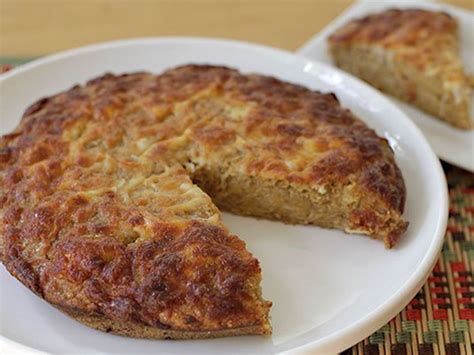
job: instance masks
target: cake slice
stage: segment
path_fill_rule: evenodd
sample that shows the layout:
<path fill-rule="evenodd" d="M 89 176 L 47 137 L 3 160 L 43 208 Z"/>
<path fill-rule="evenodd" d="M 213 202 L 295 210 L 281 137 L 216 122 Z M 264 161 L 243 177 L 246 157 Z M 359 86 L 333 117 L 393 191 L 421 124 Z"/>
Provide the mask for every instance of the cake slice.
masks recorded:
<path fill-rule="evenodd" d="M 418 9 L 391 9 L 354 20 L 341 27 L 328 38 L 329 49 L 335 63 L 339 67 L 357 76 L 386 93 L 414 105 L 435 117 L 461 129 L 472 129 L 473 123 L 470 108 L 470 97 L 471 91 L 468 77 L 464 72 L 460 56 L 458 28 L 457 21 L 451 16 L 445 13 Z"/>

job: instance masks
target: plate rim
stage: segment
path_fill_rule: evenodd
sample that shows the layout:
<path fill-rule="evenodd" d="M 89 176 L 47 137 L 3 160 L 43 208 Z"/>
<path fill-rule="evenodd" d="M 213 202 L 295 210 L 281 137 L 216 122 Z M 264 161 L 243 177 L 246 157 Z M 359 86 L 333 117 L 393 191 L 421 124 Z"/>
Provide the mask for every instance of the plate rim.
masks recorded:
<path fill-rule="evenodd" d="M 431 237 L 431 242 L 424 255 L 417 267 L 397 292 L 393 294 L 377 307 L 357 321 L 319 340 L 310 341 L 289 351 L 298 353 L 312 351 L 318 348 L 336 348 L 342 351 L 368 336 L 396 315 L 412 298 L 424 283 L 435 263 L 443 243 L 448 217 L 448 194 L 446 178 L 439 160 L 422 132 L 408 117 L 401 109 L 385 96 L 369 85 L 335 67 L 299 55 L 288 51 L 268 46 L 243 41 L 206 37 L 164 36 L 162 37 L 145 37 L 122 39 L 98 43 L 71 49 L 45 56 L 34 60 L 18 67 L 0 77 L 0 85 L 15 76 L 29 71 L 44 65 L 50 65 L 57 61 L 90 52 L 131 45 L 172 42 L 180 42 L 180 44 L 193 43 L 240 46 L 268 52 L 272 52 L 276 55 L 295 58 L 300 61 L 304 61 L 310 64 L 314 63 L 319 66 L 334 72 L 365 87 L 373 95 L 377 95 L 383 104 L 390 106 L 392 111 L 402 118 L 428 154 L 426 158 L 433 170 L 437 183 L 437 193 L 440 193 L 439 219 Z M 0 344 L 3 339 L 8 343 L 16 345 L 21 349 L 29 349 L 36 353 L 44 353 L 43 351 L 31 348 L 0 333 Z"/>
<path fill-rule="evenodd" d="M 342 24 L 346 22 L 353 12 L 372 2 L 369 0 L 357 0 L 345 9 L 318 32 L 311 37 L 296 49 L 295 53 L 311 60 L 317 61 L 321 58 L 312 58 L 309 54 L 312 48 L 321 44 L 325 38 Z M 462 13 L 466 16 L 471 16 L 474 21 L 474 12 L 469 10 L 452 5 L 436 1 L 428 0 L 386 0 L 379 3 L 377 9 L 380 10 L 396 7 L 406 7 L 407 4 L 414 6 L 423 6 L 430 9 L 437 10 L 446 10 L 453 13 Z M 431 144 L 427 137 L 428 142 L 439 158 L 451 164 L 474 173 L 474 159 L 469 163 L 462 160 L 445 152 L 441 149 L 437 149 L 436 144 Z M 392 97 L 380 91 L 378 91 L 398 107 L 399 103 Z M 357 79 L 363 81 L 346 71 L 345 73 Z M 461 133 L 470 132 L 459 129 Z M 474 129 L 472 129 L 471 133 L 474 138 Z M 450 128 L 457 129 L 452 127 L 445 123 Z M 375 8 L 369 11 L 376 11 Z M 418 109 L 414 106 L 410 106 L 416 109 Z M 424 114 L 431 115 L 424 112 Z M 474 107 L 471 109 L 474 111 Z"/>

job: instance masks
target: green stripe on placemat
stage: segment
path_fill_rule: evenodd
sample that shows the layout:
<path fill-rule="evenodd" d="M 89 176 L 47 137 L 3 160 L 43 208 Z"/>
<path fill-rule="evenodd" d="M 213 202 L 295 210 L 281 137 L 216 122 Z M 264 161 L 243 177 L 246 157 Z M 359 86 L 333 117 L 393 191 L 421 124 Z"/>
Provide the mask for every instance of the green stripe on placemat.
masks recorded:
<path fill-rule="evenodd" d="M 450 214 L 444 247 L 438 262 L 428 280 L 412 302 L 393 319 L 368 338 L 346 350 L 343 354 L 390 353 L 395 355 L 402 354 L 466 354 L 473 353 L 474 327 L 474 282 L 472 266 L 474 259 L 474 174 L 443 163 L 450 191 Z M 20 65 L 36 58 L 35 57 L 0 57 L 0 65 Z"/>
<path fill-rule="evenodd" d="M 38 56 L 24 57 L 7 56 L 1 57 L 0 55 L 0 65 L 6 65 L 8 64 L 13 66 L 17 66 L 26 63 L 35 59 L 39 58 Z"/>

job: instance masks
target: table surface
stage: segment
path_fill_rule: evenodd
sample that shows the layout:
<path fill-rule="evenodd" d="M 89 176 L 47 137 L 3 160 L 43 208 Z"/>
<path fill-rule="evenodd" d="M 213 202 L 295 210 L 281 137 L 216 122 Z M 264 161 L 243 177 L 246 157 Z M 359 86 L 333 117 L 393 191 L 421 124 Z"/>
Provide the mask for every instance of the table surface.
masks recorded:
<path fill-rule="evenodd" d="M 176 35 L 220 37 L 255 42 L 291 50 L 295 50 L 333 19 L 350 4 L 351 0 L 157 0 L 41 0 L 0 0 L 0 63 L 20 63 L 44 54 L 97 42 L 132 37 Z M 369 337 L 345 351 L 343 355 L 382 354 L 474 354 L 474 348 L 474 218 L 474 175 L 460 169 L 445 165 L 450 192 L 450 216 L 443 250 L 432 274 L 415 298 L 392 320 Z M 474 0 L 445 0 L 450 4 L 474 10 Z"/>
<path fill-rule="evenodd" d="M 157 0 L 84 0 L 80 1 L 66 0 L 0 0 L 0 56 L 36 56 L 97 42 L 133 37 L 178 35 L 219 37 L 244 40 L 291 50 L 295 50 L 333 19 L 350 4 L 352 0 Z M 447 3 L 474 10 L 474 0 L 446 0 Z"/>

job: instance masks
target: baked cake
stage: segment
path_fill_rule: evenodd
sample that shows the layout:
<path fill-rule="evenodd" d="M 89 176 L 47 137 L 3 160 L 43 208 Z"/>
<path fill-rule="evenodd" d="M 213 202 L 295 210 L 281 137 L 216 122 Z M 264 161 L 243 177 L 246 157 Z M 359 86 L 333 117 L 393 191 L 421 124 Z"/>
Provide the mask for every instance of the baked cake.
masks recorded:
<path fill-rule="evenodd" d="M 460 56 L 458 28 L 457 21 L 451 16 L 443 12 L 436 12 L 419 9 L 392 9 L 373 14 L 351 21 L 337 30 L 328 40 L 330 52 L 337 66 L 355 75 L 388 94 L 414 105 L 432 115 L 462 129 L 469 129 L 473 127 L 473 119 L 470 110 L 471 90 L 468 76 L 464 72 Z"/>
<path fill-rule="evenodd" d="M 295 223 L 313 224 L 366 235 L 384 241 L 386 247 L 393 247 L 408 226 L 402 216 L 405 199 L 405 186 L 393 153 L 386 141 L 340 105 L 335 95 L 322 93 L 260 75 L 245 75 L 224 67 L 189 65 L 170 70 L 159 76 L 146 73 L 116 75 L 108 74 L 51 97 L 40 100 L 27 109 L 17 129 L 0 140 L 0 256 L 8 271 L 36 294 L 79 321 L 102 330 L 137 337 L 160 338 L 196 338 L 246 334 L 270 334 L 269 313 L 271 303 L 262 298 L 260 265 L 238 238 L 230 233 L 222 223 L 218 207 L 235 213 Z"/>

